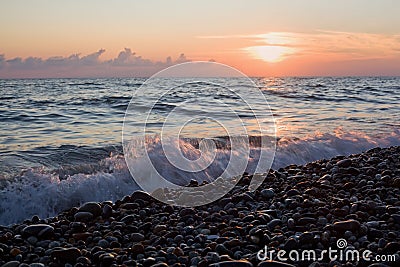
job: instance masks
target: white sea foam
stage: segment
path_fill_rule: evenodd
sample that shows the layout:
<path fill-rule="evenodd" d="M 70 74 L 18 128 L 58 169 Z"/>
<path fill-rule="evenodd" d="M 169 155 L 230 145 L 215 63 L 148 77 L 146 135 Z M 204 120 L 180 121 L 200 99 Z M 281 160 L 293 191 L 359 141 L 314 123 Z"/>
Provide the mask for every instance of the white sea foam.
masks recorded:
<path fill-rule="evenodd" d="M 109 200 L 114 201 L 140 188 L 133 182 L 122 155 L 117 155 L 104 159 L 99 163 L 101 171 L 89 174 L 77 173 L 60 180 L 59 174 L 55 172 L 50 172 L 43 169 L 30 169 L 23 172 L 12 180 L 6 182 L 5 186 L 0 190 L 0 224 L 6 225 L 22 221 L 36 214 L 43 218 L 53 216 L 61 211 L 88 201 L 102 201 Z M 278 142 L 273 169 L 277 169 L 290 164 L 302 164 L 323 158 L 327 159 L 339 155 L 347 155 L 364 151 L 376 147 L 400 146 L 400 132 L 396 131 L 379 137 L 372 137 L 362 133 L 338 131 L 332 133 L 317 134 L 299 139 L 281 138 Z M 213 176 L 213 172 L 221 171 L 221 166 L 226 166 L 229 156 L 225 147 L 217 150 L 215 169 L 210 168 L 207 173 L 203 173 L 196 176 L 187 176 L 187 173 L 174 169 L 170 169 L 165 162 L 165 157 L 159 157 L 160 150 L 152 150 L 152 159 L 155 165 L 164 166 L 160 170 L 163 176 L 176 183 L 185 184 L 191 179 L 204 180 Z M 260 152 L 256 148 L 252 148 L 247 171 L 251 172 Z M 186 153 L 196 155 L 195 146 L 185 145 Z"/>

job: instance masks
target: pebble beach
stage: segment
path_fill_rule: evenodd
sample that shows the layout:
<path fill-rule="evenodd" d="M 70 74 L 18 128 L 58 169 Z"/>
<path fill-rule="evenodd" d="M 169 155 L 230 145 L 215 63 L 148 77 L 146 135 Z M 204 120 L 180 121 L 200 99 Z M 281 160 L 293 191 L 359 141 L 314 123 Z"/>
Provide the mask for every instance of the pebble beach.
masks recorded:
<path fill-rule="evenodd" d="M 290 165 L 284 168 L 270 171 L 261 187 L 254 192 L 247 191 L 252 176 L 245 174 L 231 192 L 214 203 L 194 208 L 176 207 L 159 202 L 145 192 L 137 191 L 115 202 L 90 202 L 63 212 L 52 218 L 41 218 L 35 216 L 20 223 L 9 226 L 0 226 L 0 267 L 22 266 L 142 266 L 146 267 L 183 266 L 259 267 L 296 266 L 400 266 L 400 147 L 383 148 L 376 148 L 363 153 L 312 162 L 305 165 Z M 314 250 L 318 253 L 330 247 L 337 249 L 339 239 L 345 240 L 347 249 L 357 250 L 361 253 L 366 250 L 371 251 L 371 258 L 380 255 L 394 255 L 389 261 L 349 261 L 331 260 L 326 257 L 321 260 L 280 262 L 276 257 L 261 260 L 256 255 L 267 247 L 269 251 Z M 193 180 L 188 186 L 200 186 Z"/>

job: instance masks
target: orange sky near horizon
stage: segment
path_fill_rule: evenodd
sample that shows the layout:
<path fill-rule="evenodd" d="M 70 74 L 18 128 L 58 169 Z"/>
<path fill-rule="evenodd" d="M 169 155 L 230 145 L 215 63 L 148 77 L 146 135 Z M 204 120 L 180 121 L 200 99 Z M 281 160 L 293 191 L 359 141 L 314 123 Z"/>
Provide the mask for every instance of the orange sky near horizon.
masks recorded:
<path fill-rule="evenodd" d="M 179 1 L 129 1 L 125 0 L 109 1 L 62 1 L 41 0 L 35 1 L 5 0 L 0 3 L 0 37 L 0 77 L 42 77 L 109 76 L 150 75 L 166 66 L 188 60 L 212 60 L 234 66 L 249 76 L 283 76 L 400 75 L 400 20 L 397 13 L 400 8 L 400 2 L 393 0 L 371 1 L 354 0 L 322 1 L 315 0 L 281 1 L 250 1 L 238 0 L 204 1 L 198 3 Z M 187 57 L 178 57 L 182 52 Z M 101 48 L 106 50 L 97 53 Z M 172 59 L 166 60 L 169 55 Z"/>

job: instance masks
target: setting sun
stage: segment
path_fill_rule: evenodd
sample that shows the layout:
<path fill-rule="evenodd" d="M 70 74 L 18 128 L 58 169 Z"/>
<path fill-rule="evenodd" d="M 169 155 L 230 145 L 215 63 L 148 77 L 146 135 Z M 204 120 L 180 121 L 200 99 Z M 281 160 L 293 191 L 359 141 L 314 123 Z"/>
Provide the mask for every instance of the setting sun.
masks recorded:
<path fill-rule="evenodd" d="M 294 53 L 294 49 L 282 46 L 252 46 L 254 47 L 249 47 L 245 49 L 255 58 L 260 59 L 271 63 L 278 62 L 283 60 L 289 55 Z"/>

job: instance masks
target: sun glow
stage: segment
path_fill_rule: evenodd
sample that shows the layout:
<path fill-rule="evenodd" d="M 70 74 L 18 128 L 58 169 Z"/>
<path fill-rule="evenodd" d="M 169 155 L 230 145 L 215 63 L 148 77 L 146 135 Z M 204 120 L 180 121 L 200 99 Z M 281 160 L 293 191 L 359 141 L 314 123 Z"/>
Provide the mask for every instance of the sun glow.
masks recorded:
<path fill-rule="evenodd" d="M 258 59 L 264 60 L 264 61 L 272 63 L 278 62 L 283 60 L 289 55 L 294 53 L 294 49 L 288 47 L 282 46 L 273 46 L 267 45 L 269 46 L 257 46 L 249 47 L 245 50 L 249 51 L 252 56 Z"/>

